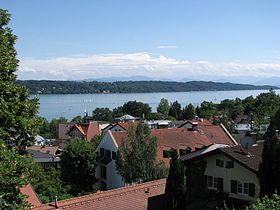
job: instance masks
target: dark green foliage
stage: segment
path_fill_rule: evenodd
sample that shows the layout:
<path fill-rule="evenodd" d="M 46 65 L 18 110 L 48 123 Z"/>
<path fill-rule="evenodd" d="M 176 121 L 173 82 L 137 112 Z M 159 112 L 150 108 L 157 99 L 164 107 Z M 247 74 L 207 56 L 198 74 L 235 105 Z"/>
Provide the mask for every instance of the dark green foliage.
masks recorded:
<path fill-rule="evenodd" d="M 64 181 L 71 186 L 70 193 L 76 196 L 82 194 L 95 191 L 94 185 L 95 183 L 95 172 L 96 160 L 95 149 L 92 144 L 87 142 L 83 140 L 72 140 L 66 147 L 63 151 L 61 158 L 61 168 L 63 181 Z"/>
<path fill-rule="evenodd" d="M 48 171 L 44 171 L 40 165 L 35 166 L 36 171 L 31 178 L 30 182 L 38 195 L 42 203 L 53 202 L 53 200 L 54 202 L 56 195 L 58 200 L 61 200 L 73 197 L 73 195 L 69 194 L 68 191 L 70 191 L 70 186 L 62 182 L 61 177 L 61 173 L 53 168 L 52 169 Z"/>
<path fill-rule="evenodd" d="M 181 105 L 176 99 L 176 101 L 170 104 L 169 115 L 175 118 L 175 119 L 180 120 L 182 119 L 182 114 Z"/>
<path fill-rule="evenodd" d="M 51 138 L 58 138 L 58 126 L 60 123 L 64 123 L 67 122 L 67 119 L 63 117 L 61 117 L 57 119 L 57 118 L 52 119 L 49 125 L 49 129 L 51 130 L 49 130 Z"/>
<path fill-rule="evenodd" d="M 166 173 L 165 167 L 160 163 L 156 163 L 157 143 L 157 139 L 151 136 L 151 132 L 149 128 L 145 125 L 143 123 L 139 123 L 136 129 L 132 127 L 128 129 L 128 137 L 127 141 L 124 140 L 120 146 L 118 151 L 117 156 L 116 164 L 118 172 L 124 179 L 126 183 L 144 182 L 164 177 Z"/>
<path fill-rule="evenodd" d="M 195 108 L 191 103 L 189 104 L 183 109 L 182 118 L 182 119 L 187 120 L 193 120 L 195 117 L 196 115 Z"/>
<path fill-rule="evenodd" d="M 73 122 L 78 123 L 82 123 L 83 121 L 82 117 L 79 115 L 75 117 L 70 121 Z"/>
<path fill-rule="evenodd" d="M 171 160 L 170 165 L 169 174 L 166 181 L 165 196 L 166 194 L 167 208 L 165 209 L 174 210 L 181 210 L 185 209 L 186 201 L 186 182 L 185 169 L 184 165 L 178 158 L 177 150 L 171 150 L 170 152 L 171 156 Z"/>
<path fill-rule="evenodd" d="M 101 93 L 105 92 L 116 93 L 129 93 L 170 92 L 202 91 L 210 91 L 233 90 L 259 90 L 261 89 L 268 90 L 271 88 L 277 88 L 272 86 L 258 86 L 242 84 L 224 83 L 219 83 L 202 81 L 180 82 L 153 81 L 137 81 L 115 82 L 95 82 L 97 81 L 89 82 L 65 81 L 32 80 L 27 81 L 17 81 L 17 83 L 23 85 L 27 86 L 32 94 L 72 94 Z"/>
<path fill-rule="evenodd" d="M 93 120 L 98 121 L 104 121 L 113 122 L 113 112 L 108 108 L 97 108 L 92 112 L 92 116 Z"/>
<path fill-rule="evenodd" d="M 38 111 L 38 99 L 28 99 L 29 94 L 26 88 L 15 84 L 16 78 L 15 72 L 17 71 L 18 61 L 16 57 L 17 53 L 14 47 L 16 40 L 16 36 L 12 34 L 12 30 L 7 25 L 10 20 L 10 14 L 5 10 L 0 9 L 0 83 L 0 139 L 11 145 L 18 146 L 22 151 L 27 146 L 31 145 L 34 141 L 34 137 L 37 132 L 37 119 L 36 115 Z"/>
<path fill-rule="evenodd" d="M 170 107 L 168 100 L 164 98 L 163 97 L 160 101 L 160 102 L 157 108 L 157 113 L 161 114 L 165 118 L 168 116 Z"/>
<path fill-rule="evenodd" d="M 32 167 L 34 163 L 32 159 L 28 156 L 23 156 L 19 155 L 17 150 L 13 148 L 7 148 L 4 142 L 0 140 L 0 209 L 5 209 L 9 210 L 18 209 L 24 209 L 29 206 L 23 199 L 26 197 L 20 194 L 19 188 L 25 185 L 28 181 L 28 176 L 29 178 L 32 171 Z"/>
<path fill-rule="evenodd" d="M 262 161 L 260 165 L 258 175 L 260 186 L 260 196 L 262 197 L 266 195 L 270 196 L 275 193 L 275 192 L 280 193 L 280 182 L 279 178 L 280 170 L 280 150 L 279 131 L 277 134 L 276 131 L 280 129 L 280 109 L 279 109 L 275 116 L 271 119 L 271 122 L 267 132 L 265 136 L 265 140 L 264 145 L 262 156 Z"/>
<path fill-rule="evenodd" d="M 126 114 L 133 115 L 131 116 L 139 117 L 145 119 L 147 118 L 148 119 L 151 112 L 151 106 L 150 108 L 149 104 L 144 103 L 135 101 L 129 101 L 123 105 L 122 112 Z"/>
<path fill-rule="evenodd" d="M 203 101 L 200 106 L 201 107 L 198 107 L 196 111 L 198 116 L 202 118 L 209 119 L 217 114 L 217 109 L 215 104 L 211 102 Z"/>
<path fill-rule="evenodd" d="M 50 127 L 49 123 L 46 118 L 40 117 L 39 118 L 38 123 L 38 127 L 39 129 L 38 134 L 43 137 L 48 139 L 52 138 L 52 134 L 51 133 L 53 132 L 50 132 Z"/>
<path fill-rule="evenodd" d="M 280 209 L 280 200 L 279 196 L 275 195 L 271 196 L 273 197 L 268 197 L 266 196 L 258 200 L 247 207 L 246 206 L 246 210 L 273 210 Z"/>

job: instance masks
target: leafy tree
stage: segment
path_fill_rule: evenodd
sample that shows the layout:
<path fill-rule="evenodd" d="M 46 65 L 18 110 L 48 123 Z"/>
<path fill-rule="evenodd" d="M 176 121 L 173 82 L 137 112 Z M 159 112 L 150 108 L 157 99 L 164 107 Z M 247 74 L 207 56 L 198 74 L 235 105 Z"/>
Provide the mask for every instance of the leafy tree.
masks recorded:
<path fill-rule="evenodd" d="M 188 120 L 193 120 L 195 117 L 196 115 L 195 108 L 191 103 L 189 104 L 183 109 L 182 118 Z"/>
<path fill-rule="evenodd" d="M 80 123 L 82 123 L 83 120 L 81 116 L 79 115 L 78 115 L 72 119 L 71 122 Z"/>
<path fill-rule="evenodd" d="M 170 165 L 169 174 L 166 181 L 166 185 L 165 194 L 167 197 L 167 204 L 168 208 L 166 209 L 175 210 L 183 210 L 185 206 L 186 196 L 186 182 L 185 169 L 184 165 L 178 158 L 177 150 L 173 149 L 170 152 L 171 156 L 171 160 Z"/>
<path fill-rule="evenodd" d="M 24 150 L 26 146 L 28 146 L 34 143 L 34 138 L 37 133 L 37 126 L 38 120 L 36 116 L 38 112 L 38 99 L 29 99 L 29 95 L 26 87 L 15 85 L 16 77 L 15 71 L 16 72 L 19 62 L 16 57 L 17 53 L 14 47 L 17 37 L 12 34 L 12 30 L 7 26 L 10 20 L 10 15 L 7 10 L 0 9 L 0 83 L 0 139 L 7 143 L 7 144 L 17 146 L 20 150 Z"/>
<path fill-rule="evenodd" d="M 113 122 L 113 112 L 108 108 L 96 108 L 93 112 L 92 114 L 93 118 L 93 120 L 100 121 L 106 121 Z"/>
<path fill-rule="evenodd" d="M 169 113 L 169 115 L 173 117 L 178 120 L 181 120 L 182 119 L 182 115 L 181 104 L 176 100 L 175 102 L 171 103 Z"/>
<path fill-rule="evenodd" d="M 262 156 L 262 161 L 259 167 L 258 178 L 259 178 L 260 186 L 260 196 L 264 196 L 266 195 L 270 196 L 276 192 L 280 194 L 280 182 L 279 178 L 280 170 L 280 149 L 279 134 L 275 131 L 280 129 L 280 109 L 279 109 L 275 116 L 271 120 L 271 122 L 267 132 L 265 135 L 265 139 L 263 151 Z"/>
<path fill-rule="evenodd" d="M 123 108 L 124 107 L 120 106 L 113 109 L 113 116 L 114 118 L 122 116 L 126 113 L 123 112 Z"/>
<path fill-rule="evenodd" d="M 210 119 L 212 117 L 217 114 L 217 110 L 215 106 L 212 102 L 203 101 L 200 106 L 200 107 L 197 108 L 197 112 L 198 116 L 206 119 Z"/>
<path fill-rule="evenodd" d="M 70 190 L 70 186 L 65 184 L 62 180 L 60 171 L 56 170 L 52 168 L 48 171 L 44 171 L 42 167 L 40 165 L 36 164 L 36 168 L 35 166 L 36 172 L 31 178 L 30 182 L 38 195 L 42 203 L 53 202 L 53 200 L 54 202 L 56 195 L 58 200 L 61 200 L 73 197 L 73 195 L 69 194 L 68 191 Z"/>
<path fill-rule="evenodd" d="M 258 200 L 247 207 L 246 206 L 246 210 L 273 210 L 280 209 L 280 200 L 279 196 L 275 195 L 271 196 L 273 197 L 268 197 L 266 196 Z"/>
<path fill-rule="evenodd" d="M 1 140 L 0 143 L 0 209 L 12 210 L 15 209 L 25 209 L 29 206 L 24 200 L 25 196 L 20 193 L 20 187 L 24 186 L 28 181 L 27 177 L 30 177 L 30 173 L 32 172 L 33 161 L 29 156 L 25 156 L 19 155 L 18 151 L 14 148 L 7 148 L 6 144 Z"/>
<path fill-rule="evenodd" d="M 57 119 L 57 118 L 52 119 L 49 125 L 50 129 L 50 133 L 52 138 L 58 138 L 58 126 L 60 123 L 64 123 L 67 122 L 67 119 L 63 117 L 61 117 Z"/>
<path fill-rule="evenodd" d="M 163 97 L 160 101 L 160 102 L 157 108 L 157 113 L 161 114 L 166 118 L 168 116 L 170 107 L 168 100 L 164 98 Z"/>
<path fill-rule="evenodd" d="M 149 128 L 145 125 L 143 123 L 139 123 L 136 129 L 132 127 L 129 128 L 128 133 L 128 137 L 127 141 L 122 141 L 117 154 L 116 166 L 119 174 L 123 177 L 126 183 L 142 182 L 160 178 L 166 175 L 163 165 L 160 163 L 156 163 L 157 145 L 157 141 L 156 137 L 151 136 L 151 132 Z"/>
<path fill-rule="evenodd" d="M 135 101 L 130 101 L 126 103 L 125 103 L 122 108 L 122 112 L 136 117 L 147 118 L 148 120 L 150 113 L 151 115 L 151 106 L 150 108 L 149 104 L 144 103 Z"/>
<path fill-rule="evenodd" d="M 254 106 L 255 100 L 253 96 L 250 96 L 246 97 L 243 101 L 242 99 L 242 103 L 244 108 L 244 114 L 249 115 L 254 111 Z"/>
<path fill-rule="evenodd" d="M 80 140 L 74 140 L 67 144 L 67 145 L 63 151 L 61 158 L 61 164 L 62 178 L 65 182 L 71 186 L 70 193 L 76 196 L 81 193 L 81 194 L 95 191 L 94 185 L 95 183 L 95 178 L 94 174 L 95 172 L 96 160 L 95 149 L 92 144 L 86 141 Z"/>
<path fill-rule="evenodd" d="M 49 123 L 46 118 L 40 117 L 38 117 L 38 127 L 39 129 L 38 134 L 42 136 L 43 137 L 48 139 L 52 137 L 51 134 L 50 130 Z"/>

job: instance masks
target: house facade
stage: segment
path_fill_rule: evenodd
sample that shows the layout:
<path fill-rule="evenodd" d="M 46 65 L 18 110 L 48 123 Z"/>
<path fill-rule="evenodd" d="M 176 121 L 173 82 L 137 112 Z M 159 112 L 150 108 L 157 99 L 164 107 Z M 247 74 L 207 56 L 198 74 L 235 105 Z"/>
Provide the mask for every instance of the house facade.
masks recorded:
<path fill-rule="evenodd" d="M 187 164 L 194 164 L 199 162 L 204 161 L 205 167 L 203 176 L 204 185 L 204 189 L 213 191 L 226 193 L 230 197 L 236 199 L 247 201 L 252 201 L 256 200 L 259 196 L 260 189 L 259 182 L 257 175 L 258 168 L 261 161 L 261 157 L 263 145 L 264 144 L 260 143 L 253 146 L 249 149 L 245 149 L 239 145 L 235 146 L 223 145 L 213 145 L 208 148 L 208 152 L 204 149 L 182 157 L 180 158 Z"/>

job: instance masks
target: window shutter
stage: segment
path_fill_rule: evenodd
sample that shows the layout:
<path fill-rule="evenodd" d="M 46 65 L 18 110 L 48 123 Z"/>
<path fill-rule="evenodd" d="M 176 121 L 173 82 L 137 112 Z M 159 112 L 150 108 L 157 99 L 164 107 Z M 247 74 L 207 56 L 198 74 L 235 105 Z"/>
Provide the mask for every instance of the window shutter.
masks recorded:
<path fill-rule="evenodd" d="M 251 183 L 249 183 L 249 196 L 254 197 L 255 193 L 255 184 Z"/>
<path fill-rule="evenodd" d="M 218 178 L 218 182 L 217 189 L 222 192 L 223 190 L 223 178 Z"/>
<path fill-rule="evenodd" d="M 231 180 L 231 193 L 235 193 L 236 195 L 237 191 L 237 181 L 235 180 Z"/>

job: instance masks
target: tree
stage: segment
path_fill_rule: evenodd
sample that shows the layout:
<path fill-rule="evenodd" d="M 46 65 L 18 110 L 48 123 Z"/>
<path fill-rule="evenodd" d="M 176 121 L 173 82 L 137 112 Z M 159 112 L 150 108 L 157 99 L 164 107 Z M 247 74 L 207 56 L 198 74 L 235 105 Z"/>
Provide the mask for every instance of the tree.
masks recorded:
<path fill-rule="evenodd" d="M 170 107 L 168 100 L 164 98 L 163 97 L 160 101 L 160 102 L 157 108 L 157 113 L 161 114 L 166 118 L 168 116 Z"/>
<path fill-rule="evenodd" d="M 145 119 L 149 119 L 149 116 L 151 112 L 151 106 L 150 108 L 149 104 L 144 103 L 135 101 L 130 101 L 126 103 L 125 103 L 122 108 L 122 112 L 126 114 L 128 114 L 137 117 L 143 118 Z"/>
<path fill-rule="evenodd" d="M 169 113 L 170 117 L 171 116 L 178 120 L 181 120 L 182 119 L 182 115 L 181 104 L 178 104 L 180 103 L 176 100 L 175 102 L 171 103 Z"/>
<path fill-rule="evenodd" d="M 94 185 L 95 183 L 95 172 L 96 160 L 95 149 L 92 144 L 86 141 L 82 140 L 72 140 L 65 148 L 61 156 L 61 165 L 62 177 L 65 182 L 71 186 L 70 193 L 76 196 L 81 193 L 81 194 L 95 191 Z"/>
<path fill-rule="evenodd" d="M 258 200 L 247 207 L 246 206 L 246 210 L 273 210 L 280 209 L 280 200 L 279 196 L 275 195 L 271 196 L 273 197 L 268 197 L 266 196 Z"/>
<path fill-rule="evenodd" d="M 96 108 L 92 113 L 93 120 L 100 121 L 106 121 L 113 122 L 113 112 L 108 108 Z"/>
<path fill-rule="evenodd" d="M 69 195 L 70 186 L 65 184 L 62 180 L 61 177 L 61 172 L 52 168 L 48 171 L 44 171 L 42 167 L 40 165 L 36 164 L 37 166 L 35 167 L 36 171 L 36 175 L 35 173 L 32 178 L 31 176 L 30 182 L 38 195 L 43 204 L 44 203 L 45 203 L 54 201 L 56 196 L 57 196 L 58 201 L 59 200 L 70 198 L 74 196 L 70 194 Z"/>
<path fill-rule="evenodd" d="M 280 126 L 280 109 L 279 109 L 275 116 L 271 120 L 271 122 L 267 132 L 265 135 L 265 140 L 262 155 L 262 161 L 259 167 L 258 175 L 260 186 L 260 196 L 264 196 L 266 195 L 270 196 L 276 192 L 280 195 L 280 182 L 279 178 L 280 170 L 280 150 L 279 133 L 276 133 L 277 129 L 279 132 Z"/>
<path fill-rule="evenodd" d="M 168 208 L 166 209 L 175 210 L 183 210 L 185 206 L 186 196 L 186 182 L 185 169 L 184 165 L 178 158 L 177 150 L 173 149 L 170 151 L 171 159 L 169 173 L 166 182 L 165 194 L 167 197 L 167 204 Z"/>
<path fill-rule="evenodd" d="M 83 120 L 81 116 L 79 115 L 75 116 L 71 121 L 71 122 L 78 123 L 82 123 L 82 119 Z"/>
<path fill-rule="evenodd" d="M 40 117 L 38 117 L 39 121 L 38 119 L 38 134 L 45 138 L 49 139 L 51 138 L 51 134 L 50 130 L 49 123 L 46 118 Z"/>
<path fill-rule="evenodd" d="M 212 102 L 203 101 L 200 106 L 200 107 L 197 108 L 197 112 L 198 116 L 202 118 L 209 119 L 215 115 L 216 113 L 217 115 L 217 110 L 215 106 Z"/>
<path fill-rule="evenodd" d="M 155 179 L 160 178 L 166 175 L 162 163 L 156 163 L 157 145 L 157 141 L 156 137 L 151 136 L 151 132 L 149 128 L 145 125 L 143 123 L 139 123 L 136 129 L 132 127 L 129 128 L 128 133 L 128 139 L 122 141 L 117 154 L 116 166 L 119 174 L 123 177 L 126 183 L 131 183 L 149 181 Z"/>
<path fill-rule="evenodd" d="M 58 127 L 60 123 L 64 123 L 67 122 L 67 119 L 63 117 L 61 117 L 57 119 L 57 118 L 52 119 L 49 125 L 50 130 L 51 138 L 58 138 Z"/>
<path fill-rule="evenodd" d="M 38 120 L 36 116 L 38 112 L 38 99 L 29 99 L 29 95 L 26 87 L 15 85 L 16 75 L 15 73 L 18 67 L 18 61 L 16 57 L 17 53 L 14 47 L 17 37 L 12 34 L 12 30 L 7 26 L 10 20 L 10 15 L 7 10 L 0 9 L 0 83 L 0 139 L 10 145 L 17 146 L 20 150 L 24 150 L 28 146 L 32 144 L 37 133 L 37 124 Z"/>
<path fill-rule="evenodd" d="M 182 118 L 188 120 L 193 120 L 195 117 L 196 115 L 195 108 L 191 103 L 189 104 L 183 109 Z"/>
<path fill-rule="evenodd" d="M 34 165 L 33 160 L 29 156 L 25 156 L 19 155 L 17 150 L 14 148 L 8 148 L 5 143 L 1 139 L 0 144 L 0 209 L 5 209 L 9 210 L 18 209 L 25 209 L 29 206 L 24 200 L 25 196 L 20 193 L 20 187 L 23 187 L 28 181 L 27 177 L 30 177 L 30 173 L 32 172 L 32 166 Z"/>

